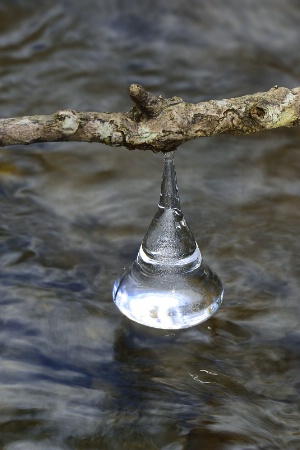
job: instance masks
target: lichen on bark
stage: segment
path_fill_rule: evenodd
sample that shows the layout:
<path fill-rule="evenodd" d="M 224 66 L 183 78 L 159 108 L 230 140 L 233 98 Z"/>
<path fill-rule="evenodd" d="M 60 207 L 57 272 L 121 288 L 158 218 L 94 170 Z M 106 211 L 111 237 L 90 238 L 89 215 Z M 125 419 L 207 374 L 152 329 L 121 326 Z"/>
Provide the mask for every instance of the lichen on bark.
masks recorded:
<path fill-rule="evenodd" d="M 134 104 L 131 110 L 123 113 L 93 112 L 77 112 L 70 109 L 59 111 L 51 115 L 26 116 L 18 118 L 0 119 L 0 146 L 5 146 L 21 144 L 26 145 L 38 142 L 71 141 L 100 142 L 113 147 L 122 146 L 131 150 L 135 149 L 150 150 L 156 152 L 173 150 L 189 140 L 223 134 L 230 134 L 241 135 L 284 126 L 289 127 L 300 125 L 300 87 L 291 90 L 283 87 L 275 86 L 268 91 L 235 98 L 202 102 L 196 104 L 184 102 L 180 97 L 174 97 L 165 99 L 149 92 L 137 84 L 130 85 L 129 94 Z"/>

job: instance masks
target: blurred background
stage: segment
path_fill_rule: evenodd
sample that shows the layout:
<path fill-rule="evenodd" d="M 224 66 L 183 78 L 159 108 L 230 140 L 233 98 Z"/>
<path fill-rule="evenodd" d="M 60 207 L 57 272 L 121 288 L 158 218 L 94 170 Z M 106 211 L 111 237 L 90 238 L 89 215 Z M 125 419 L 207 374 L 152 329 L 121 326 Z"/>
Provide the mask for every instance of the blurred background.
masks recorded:
<path fill-rule="evenodd" d="M 111 292 L 114 281 L 134 258 L 158 203 L 163 160 L 162 155 L 84 143 L 50 143 L 0 148 L 0 447 L 6 450 L 117 449 L 210 450 L 299 449 L 300 370 L 299 295 L 300 158 L 299 153 L 300 128 L 274 130 L 250 136 L 223 136 L 196 140 L 177 149 L 175 160 L 182 208 L 207 263 L 213 267 L 222 279 L 226 290 L 222 307 L 212 319 L 194 328 L 176 332 L 152 330 L 134 324 L 123 318 L 112 302 Z M 181 97 L 188 102 L 227 98 L 268 90 L 276 84 L 290 88 L 300 86 L 300 3 L 295 0 L 243 0 L 197 0 L 164 2 L 145 0 L 88 0 L 84 2 L 67 0 L 0 1 L 0 118 L 48 113 L 67 108 L 83 111 L 128 111 L 132 106 L 127 92 L 130 83 L 138 83 L 157 95 Z"/>

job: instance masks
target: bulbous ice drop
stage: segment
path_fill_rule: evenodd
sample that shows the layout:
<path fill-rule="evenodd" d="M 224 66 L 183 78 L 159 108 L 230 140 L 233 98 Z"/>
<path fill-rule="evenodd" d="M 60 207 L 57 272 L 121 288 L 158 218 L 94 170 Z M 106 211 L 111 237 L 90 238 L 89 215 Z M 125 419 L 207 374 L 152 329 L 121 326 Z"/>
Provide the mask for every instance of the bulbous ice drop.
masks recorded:
<path fill-rule="evenodd" d="M 164 169 L 158 210 L 154 216 L 142 243 L 136 259 L 133 263 L 114 284 L 113 295 L 114 301 L 123 314 L 135 321 L 144 325 L 164 329 L 178 329 L 193 326 L 204 321 L 214 314 L 222 302 L 223 290 L 221 281 L 215 272 L 203 262 L 199 248 L 184 218 L 180 205 L 174 162 L 174 152 L 164 154 Z"/>

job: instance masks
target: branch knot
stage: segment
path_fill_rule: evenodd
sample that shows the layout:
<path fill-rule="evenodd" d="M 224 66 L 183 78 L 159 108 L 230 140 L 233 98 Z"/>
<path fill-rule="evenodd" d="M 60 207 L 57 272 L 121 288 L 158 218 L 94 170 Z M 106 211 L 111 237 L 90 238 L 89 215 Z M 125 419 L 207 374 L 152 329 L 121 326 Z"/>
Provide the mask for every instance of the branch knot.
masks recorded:
<path fill-rule="evenodd" d="M 77 130 L 79 126 L 80 122 L 80 120 L 76 112 L 72 110 L 61 110 L 56 113 L 57 120 L 58 118 L 59 126 L 60 130 L 66 135 L 70 135 L 75 133 Z"/>

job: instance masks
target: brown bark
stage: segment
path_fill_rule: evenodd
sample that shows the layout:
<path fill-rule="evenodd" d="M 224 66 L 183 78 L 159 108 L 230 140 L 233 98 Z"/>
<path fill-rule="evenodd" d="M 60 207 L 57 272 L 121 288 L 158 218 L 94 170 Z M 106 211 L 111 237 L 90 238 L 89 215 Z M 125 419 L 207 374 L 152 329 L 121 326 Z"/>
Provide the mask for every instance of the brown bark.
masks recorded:
<path fill-rule="evenodd" d="M 129 93 L 134 105 L 130 111 L 125 113 L 89 112 L 76 112 L 72 110 L 62 110 L 51 115 L 33 116 L 27 116 L 18 118 L 0 119 L 0 146 L 6 146 L 20 144 L 26 145 L 38 142 L 71 141 L 78 141 L 97 142 L 116 147 L 122 146 L 131 150 L 136 149 L 151 150 L 155 152 L 173 150 L 185 142 L 196 138 L 212 136 L 226 133 L 238 135 L 254 133 L 260 131 L 284 126 L 289 127 L 300 125 L 300 87 L 290 90 L 286 88 L 276 86 L 266 92 L 229 99 L 208 101 L 195 104 L 184 102 L 181 98 L 175 97 L 168 99 L 153 95 L 138 85 L 131 85 Z"/>

